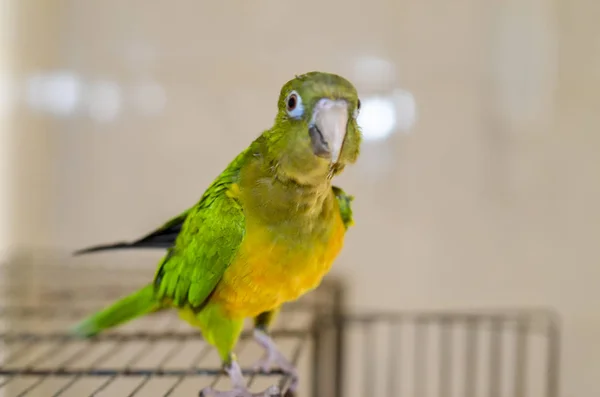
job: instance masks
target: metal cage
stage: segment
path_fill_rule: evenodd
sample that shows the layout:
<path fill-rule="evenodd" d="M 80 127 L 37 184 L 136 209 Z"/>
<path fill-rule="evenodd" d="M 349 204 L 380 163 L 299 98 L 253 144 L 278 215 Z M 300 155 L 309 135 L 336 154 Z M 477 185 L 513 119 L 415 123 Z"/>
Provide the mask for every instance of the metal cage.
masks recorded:
<path fill-rule="evenodd" d="M 527 310 L 422 312 L 387 313 L 358 315 L 345 314 L 338 318 L 323 318 L 316 326 L 312 396 L 358 397 L 369 396 L 407 397 L 559 397 L 559 377 L 560 327 L 556 314 L 546 309 Z M 333 376 L 326 375 L 328 368 L 333 368 Z"/>
<path fill-rule="evenodd" d="M 278 318 L 272 332 L 277 343 L 298 367 L 301 375 L 299 396 L 347 397 L 351 396 L 464 397 L 558 397 L 560 331 L 557 316 L 546 310 L 526 310 L 487 312 L 468 311 L 462 312 L 375 314 L 351 315 L 344 310 L 343 284 L 329 279 L 318 289 L 297 302 L 287 305 Z M 146 283 L 154 269 L 131 260 L 127 266 L 108 266 L 105 256 L 76 261 L 49 253 L 21 256 L 0 267 L 0 397 L 41 396 L 81 397 L 86 396 L 197 396 L 200 389 L 208 385 L 226 389 L 229 384 L 221 369 L 217 354 L 201 337 L 199 333 L 180 320 L 172 311 L 147 316 L 88 340 L 82 340 L 69 335 L 68 328 L 85 316 Z M 237 347 L 237 354 L 253 389 L 261 390 L 276 381 L 285 393 L 289 379 L 279 372 L 264 374 L 250 371 L 250 364 L 262 354 L 245 331 Z"/>

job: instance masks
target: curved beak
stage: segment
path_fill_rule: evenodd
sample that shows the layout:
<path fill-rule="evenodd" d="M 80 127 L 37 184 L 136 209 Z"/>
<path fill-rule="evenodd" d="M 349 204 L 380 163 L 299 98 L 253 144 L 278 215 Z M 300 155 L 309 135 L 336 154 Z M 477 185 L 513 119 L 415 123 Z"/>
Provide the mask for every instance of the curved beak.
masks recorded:
<path fill-rule="evenodd" d="M 313 117 L 309 129 L 314 153 L 318 156 L 330 159 L 332 163 L 336 163 L 339 159 L 346 135 L 348 119 L 348 103 L 343 100 L 334 100 L 323 98 L 317 104 L 313 112 Z"/>

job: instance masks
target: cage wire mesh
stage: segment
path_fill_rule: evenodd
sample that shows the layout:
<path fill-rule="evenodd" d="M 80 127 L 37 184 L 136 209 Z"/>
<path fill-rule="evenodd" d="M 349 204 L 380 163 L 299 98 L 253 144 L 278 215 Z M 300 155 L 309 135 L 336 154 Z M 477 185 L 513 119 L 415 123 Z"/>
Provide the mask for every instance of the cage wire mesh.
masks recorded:
<path fill-rule="evenodd" d="M 0 266 L 0 396 L 173 396 L 198 395 L 199 390 L 210 385 L 218 389 L 229 389 L 229 380 L 223 373 L 216 350 L 204 342 L 199 332 L 178 318 L 175 311 L 166 311 L 140 318 L 87 340 L 69 336 L 68 329 L 89 314 L 146 284 L 153 276 L 154 268 L 148 260 L 123 260 L 114 254 L 72 259 L 53 255 L 30 254 Z M 272 335 L 282 352 L 297 365 L 302 373 L 308 373 L 310 354 L 301 354 L 310 351 L 312 327 L 318 312 L 325 316 L 338 309 L 337 283 L 325 282 L 322 287 L 302 300 L 285 307 L 273 327 Z M 285 392 L 289 379 L 279 372 L 263 374 L 248 370 L 253 362 L 262 356 L 262 351 L 246 331 L 235 350 L 252 389 L 263 390 L 276 382 Z M 310 377 L 300 379 L 300 389 L 309 389 Z"/>
<path fill-rule="evenodd" d="M 282 352 L 297 365 L 301 376 L 298 396 L 348 397 L 352 396 L 461 397 L 557 397 L 559 370 L 559 328 L 556 316 L 545 310 L 486 312 L 409 313 L 356 315 L 345 314 L 342 284 L 330 279 L 315 291 L 284 307 L 273 328 L 272 334 Z M 161 312 L 141 318 L 88 340 L 69 336 L 68 328 L 90 313 L 145 284 L 153 274 L 152 254 L 137 254 L 124 260 L 112 254 L 73 259 L 51 253 L 37 254 L 29 253 L 0 266 L 0 397 L 41 396 L 79 397 L 86 396 L 197 396 L 200 389 L 211 384 L 218 389 L 229 389 L 229 381 L 222 371 L 216 351 L 203 341 L 199 333 L 177 317 L 174 311 Z M 252 390 L 259 391 L 277 382 L 285 393 L 289 378 L 277 371 L 271 374 L 254 373 L 250 367 L 263 353 L 250 336 L 249 322 L 236 351 Z"/>
<path fill-rule="evenodd" d="M 332 368 L 342 378 L 337 382 L 330 382 L 328 377 L 314 377 L 313 396 L 362 397 L 367 396 L 410 397 L 559 397 L 559 368 L 560 335 L 558 318 L 553 312 L 545 309 L 533 310 L 423 312 L 386 313 L 323 318 L 318 326 L 316 346 L 333 347 L 329 351 L 317 348 L 313 371 L 317 373 Z"/>

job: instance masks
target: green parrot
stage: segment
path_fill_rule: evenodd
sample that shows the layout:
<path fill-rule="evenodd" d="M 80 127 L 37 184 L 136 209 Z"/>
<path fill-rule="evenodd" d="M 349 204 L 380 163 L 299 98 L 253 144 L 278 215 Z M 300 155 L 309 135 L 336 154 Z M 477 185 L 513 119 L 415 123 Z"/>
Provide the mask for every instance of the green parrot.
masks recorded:
<path fill-rule="evenodd" d="M 353 198 L 331 183 L 331 179 L 357 160 L 362 139 L 356 120 L 361 106 L 356 89 L 348 80 L 335 74 L 311 72 L 288 81 L 281 89 L 274 126 L 263 133 L 235 158 L 207 189 L 197 204 L 166 223 L 157 230 L 134 242 L 105 245 L 79 250 L 78 254 L 114 249 L 143 248 L 167 248 L 167 253 L 159 263 L 153 280 L 139 290 L 83 320 L 73 330 L 77 335 L 89 337 L 143 315 L 160 310 L 175 309 L 181 318 L 200 330 L 205 340 L 216 347 L 233 387 L 231 391 L 217 391 L 209 387 L 202 390 L 200 396 L 227 397 L 269 396 L 280 393 L 275 386 L 255 395 L 249 392 L 233 351 L 242 331 L 245 318 L 254 318 L 254 338 L 266 351 L 255 367 L 268 372 L 274 364 L 291 377 L 290 391 L 294 392 L 298 384 L 297 370 L 278 350 L 268 331 L 282 304 L 296 299 L 319 285 L 342 248 L 346 230 L 353 224 L 351 202 Z"/>

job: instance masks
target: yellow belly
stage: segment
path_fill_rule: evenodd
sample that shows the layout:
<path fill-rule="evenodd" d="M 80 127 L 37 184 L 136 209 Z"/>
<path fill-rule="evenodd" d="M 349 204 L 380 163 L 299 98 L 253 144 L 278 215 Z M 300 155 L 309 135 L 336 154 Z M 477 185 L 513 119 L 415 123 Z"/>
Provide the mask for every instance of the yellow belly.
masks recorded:
<path fill-rule="evenodd" d="M 227 270 L 211 297 L 211 303 L 217 304 L 232 317 L 253 317 L 265 311 L 274 309 L 286 302 L 294 300 L 319 285 L 323 277 L 330 269 L 343 244 L 345 229 L 340 217 L 336 215 L 327 237 L 323 238 L 309 239 L 292 244 L 274 241 L 272 234 L 265 230 L 259 229 L 247 234 L 234 261 Z"/>

